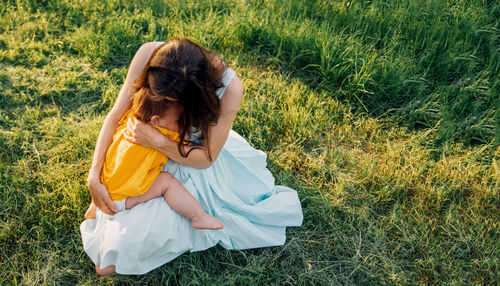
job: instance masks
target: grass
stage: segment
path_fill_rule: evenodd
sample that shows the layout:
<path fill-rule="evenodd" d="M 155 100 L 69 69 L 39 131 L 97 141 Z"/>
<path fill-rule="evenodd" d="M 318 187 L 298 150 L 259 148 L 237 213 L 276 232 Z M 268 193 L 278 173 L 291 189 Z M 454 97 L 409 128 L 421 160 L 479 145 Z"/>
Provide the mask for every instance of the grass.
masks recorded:
<path fill-rule="evenodd" d="M 0 3 L 0 284 L 93 284 L 270 285 L 419 284 L 494 284 L 499 282 L 500 246 L 499 240 L 500 138 L 500 5 L 495 1 L 293 1 L 145 1 L 139 6 L 137 1 L 37 1 L 19 0 Z M 286 246 L 231 252 L 220 247 L 197 253 L 189 253 L 145 275 L 98 278 L 82 248 L 79 227 L 90 198 L 85 181 L 99 129 L 122 84 L 133 54 L 143 42 L 186 36 L 219 53 L 237 72 L 245 85 L 245 98 L 233 128 L 253 145 L 269 154 L 268 164 L 278 182 L 298 190 L 305 217 L 303 227 L 288 229 Z"/>

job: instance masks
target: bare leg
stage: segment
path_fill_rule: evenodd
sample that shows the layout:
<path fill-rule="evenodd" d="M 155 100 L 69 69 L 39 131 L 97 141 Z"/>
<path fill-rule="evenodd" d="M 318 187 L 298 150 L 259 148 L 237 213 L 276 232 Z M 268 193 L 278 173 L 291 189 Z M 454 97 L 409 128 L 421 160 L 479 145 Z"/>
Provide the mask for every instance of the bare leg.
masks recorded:
<path fill-rule="evenodd" d="M 100 276 L 106 276 L 111 275 L 116 273 L 115 266 L 113 265 L 111 265 L 103 269 L 101 269 L 99 265 L 95 265 L 95 269 L 97 274 Z"/>
<path fill-rule="evenodd" d="M 172 209 L 182 215 L 191 220 L 193 227 L 200 229 L 218 229 L 223 228 L 223 223 L 216 218 L 206 213 L 195 198 L 184 187 L 177 179 L 167 172 L 160 172 L 160 173 L 147 192 L 141 195 L 127 198 L 125 205 L 127 209 L 132 207 L 138 204 L 149 200 L 159 196 L 164 196 L 167 202 Z"/>
<path fill-rule="evenodd" d="M 94 219 L 96 216 L 96 206 L 93 201 L 92 201 L 85 214 L 85 219 Z"/>
<path fill-rule="evenodd" d="M 169 175 L 175 180 L 173 176 L 166 172 L 160 172 L 160 173 L 148 190 L 143 194 L 135 196 L 128 197 L 125 202 L 125 209 L 129 209 L 140 203 L 145 202 L 157 197 L 163 196 L 166 191 L 169 184 L 170 184 L 168 176 Z M 164 173 L 167 174 L 168 175 L 164 175 Z"/>

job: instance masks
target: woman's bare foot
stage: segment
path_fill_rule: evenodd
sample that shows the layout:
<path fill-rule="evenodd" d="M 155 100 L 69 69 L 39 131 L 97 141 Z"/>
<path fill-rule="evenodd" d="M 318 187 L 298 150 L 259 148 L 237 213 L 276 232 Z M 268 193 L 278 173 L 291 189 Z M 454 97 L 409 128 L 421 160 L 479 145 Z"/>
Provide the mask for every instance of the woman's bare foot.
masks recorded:
<path fill-rule="evenodd" d="M 218 219 L 212 216 L 205 213 L 203 213 L 191 219 L 193 227 L 199 229 L 220 229 L 224 227 L 224 224 Z"/>
<path fill-rule="evenodd" d="M 84 217 L 86 218 L 84 219 L 94 219 L 96 216 L 96 206 L 92 201 L 86 212 Z"/>
<path fill-rule="evenodd" d="M 101 269 L 99 265 L 95 265 L 95 269 L 97 274 L 100 276 L 108 276 L 116 273 L 115 266 L 113 265 L 111 265 L 103 269 Z"/>

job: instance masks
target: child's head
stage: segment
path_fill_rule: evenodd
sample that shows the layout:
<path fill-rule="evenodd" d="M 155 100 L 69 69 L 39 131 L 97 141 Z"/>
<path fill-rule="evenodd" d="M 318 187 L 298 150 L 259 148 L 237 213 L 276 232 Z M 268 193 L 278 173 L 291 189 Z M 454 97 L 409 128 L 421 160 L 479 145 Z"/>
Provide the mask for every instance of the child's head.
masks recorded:
<path fill-rule="evenodd" d="M 169 97 L 155 95 L 149 88 L 140 88 L 133 96 L 132 112 L 137 119 L 146 122 L 151 122 L 155 118 L 163 118 L 169 109 L 179 104 L 176 101 L 168 98 Z"/>

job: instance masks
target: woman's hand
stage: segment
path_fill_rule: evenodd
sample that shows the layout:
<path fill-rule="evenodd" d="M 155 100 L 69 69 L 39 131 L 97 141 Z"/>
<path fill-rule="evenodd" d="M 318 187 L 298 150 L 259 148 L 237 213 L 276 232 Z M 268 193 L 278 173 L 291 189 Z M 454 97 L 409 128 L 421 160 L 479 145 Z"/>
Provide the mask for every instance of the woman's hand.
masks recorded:
<path fill-rule="evenodd" d="M 92 200 L 96 206 L 98 208 L 104 213 L 110 215 L 114 215 L 117 211 L 117 207 L 115 203 L 111 199 L 106 187 L 100 181 L 100 180 L 89 174 L 87 181 L 87 185 L 91 192 Z"/>
<path fill-rule="evenodd" d="M 162 137 L 166 137 L 150 124 L 145 123 L 133 117 L 128 119 L 127 124 L 127 130 L 124 134 L 124 136 L 128 141 L 142 146 L 156 149 L 161 143 Z"/>

